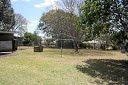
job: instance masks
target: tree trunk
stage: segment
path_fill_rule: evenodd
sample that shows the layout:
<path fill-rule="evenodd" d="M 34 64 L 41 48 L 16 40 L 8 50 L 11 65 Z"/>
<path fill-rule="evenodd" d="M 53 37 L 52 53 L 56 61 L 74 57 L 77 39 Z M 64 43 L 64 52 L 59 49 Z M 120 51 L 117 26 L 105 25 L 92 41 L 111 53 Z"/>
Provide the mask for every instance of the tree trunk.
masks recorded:
<path fill-rule="evenodd" d="M 74 41 L 74 49 L 76 53 L 79 53 L 79 45 L 78 41 Z"/>

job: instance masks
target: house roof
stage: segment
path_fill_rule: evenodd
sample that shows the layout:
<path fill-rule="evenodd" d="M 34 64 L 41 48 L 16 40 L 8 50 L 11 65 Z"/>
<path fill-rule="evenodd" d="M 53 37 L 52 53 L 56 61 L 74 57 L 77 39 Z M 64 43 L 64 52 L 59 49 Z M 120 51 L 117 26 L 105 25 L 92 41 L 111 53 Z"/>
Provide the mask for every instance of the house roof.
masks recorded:
<path fill-rule="evenodd" d="M 82 43 L 91 43 L 89 44 L 94 43 L 97 44 L 95 43 L 99 44 L 100 42 L 100 44 L 105 42 L 106 41 L 98 40 L 94 40 L 90 41 L 86 41 Z"/>

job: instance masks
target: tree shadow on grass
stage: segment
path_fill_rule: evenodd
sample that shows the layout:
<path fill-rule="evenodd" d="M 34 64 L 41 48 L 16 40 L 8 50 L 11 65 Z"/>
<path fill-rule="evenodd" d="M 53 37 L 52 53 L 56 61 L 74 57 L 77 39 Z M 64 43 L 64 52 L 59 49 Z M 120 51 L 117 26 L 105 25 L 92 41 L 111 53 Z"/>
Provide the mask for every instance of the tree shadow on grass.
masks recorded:
<path fill-rule="evenodd" d="M 108 82 L 109 85 L 128 85 L 128 61 L 126 60 L 117 60 L 101 59 L 97 60 L 99 59 L 91 59 L 85 62 L 84 60 L 85 65 L 77 65 L 76 68 L 81 72 L 89 75 L 95 78 L 99 78 L 103 80 L 102 82 Z"/>

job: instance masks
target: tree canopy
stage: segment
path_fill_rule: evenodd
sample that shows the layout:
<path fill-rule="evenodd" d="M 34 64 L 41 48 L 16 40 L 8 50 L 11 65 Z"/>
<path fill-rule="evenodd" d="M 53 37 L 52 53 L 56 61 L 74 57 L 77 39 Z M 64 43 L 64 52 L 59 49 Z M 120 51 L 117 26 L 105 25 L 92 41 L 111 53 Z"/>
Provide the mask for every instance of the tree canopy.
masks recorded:
<path fill-rule="evenodd" d="M 0 20 L 0 30 L 3 31 L 11 31 L 9 30 L 13 29 L 14 23 L 15 25 L 15 20 L 14 15 L 15 17 L 14 12 L 14 11 L 12 7 L 11 6 L 11 1 L 9 0 L 1 0 L 0 3 L 0 17 L 1 15 Z"/>
<path fill-rule="evenodd" d="M 98 36 L 99 37 L 103 36 L 104 35 L 109 34 L 111 40 L 113 40 L 112 37 L 115 39 L 117 38 L 118 40 L 114 40 L 116 41 L 120 41 L 120 44 L 124 44 L 124 46 L 127 42 L 128 36 L 127 37 L 128 30 L 127 32 L 128 28 L 128 1 L 124 0 L 113 0 L 115 1 L 107 0 L 86 0 L 82 6 L 81 10 L 82 14 L 81 16 L 82 22 L 85 26 L 85 28 L 88 28 L 92 33 L 94 38 Z M 122 38 L 123 39 L 119 39 L 120 38 L 118 37 L 113 36 L 111 35 L 115 35 L 116 32 L 116 36 L 118 32 Z"/>
<path fill-rule="evenodd" d="M 24 18 L 21 14 L 15 13 L 14 12 L 13 8 L 11 6 L 11 1 L 9 0 L 0 0 L 0 31 L 10 31 L 15 33 L 19 36 L 23 36 L 24 32 L 25 33 L 28 21 L 27 22 L 26 18 Z"/>
<path fill-rule="evenodd" d="M 126 0 L 84 0 L 84 3 L 83 1 L 75 0 L 64 0 L 60 2 L 62 3 L 60 4 L 63 6 L 55 10 L 51 10 L 45 14 L 43 14 L 40 20 L 39 29 L 46 33 L 46 34 L 50 35 L 54 38 L 57 39 L 63 36 L 63 38 L 72 38 L 76 42 L 82 41 L 82 39 L 85 40 L 92 40 L 99 39 L 106 43 L 107 44 L 120 47 L 122 45 L 126 47 L 126 46 L 128 42 L 128 1 Z"/>
<path fill-rule="evenodd" d="M 82 28 L 81 30 L 78 26 L 79 22 L 79 17 L 77 15 L 67 12 L 64 11 L 60 9 L 56 10 L 52 10 L 42 16 L 40 20 L 39 29 L 41 30 L 47 34 L 52 36 L 52 38 L 57 39 L 63 38 L 64 39 L 73 39 L 74 43 L 82 42 L 81 41 L 83 35 Z"/>
<path fill-rule="evenodd" d="M 18 36 L 23 37 L 24 34 L 27 30 L 27 26 L 28 22 L 26 18 L 25 18 L 20 14 L 15 14 L 15 23 L 13 27 L 12 31 L 18 35 Z"/>
<path fill-rule="evenodd" d="M 38 45 L 42 42 L 41 41 L 42 38 L 36 34 L 25 32 L 27 33 L 25 33 L 23 38 L 24 38 L 23 44 L 26 45 L 31 45 L 29 46 L 34 45 Z"/>

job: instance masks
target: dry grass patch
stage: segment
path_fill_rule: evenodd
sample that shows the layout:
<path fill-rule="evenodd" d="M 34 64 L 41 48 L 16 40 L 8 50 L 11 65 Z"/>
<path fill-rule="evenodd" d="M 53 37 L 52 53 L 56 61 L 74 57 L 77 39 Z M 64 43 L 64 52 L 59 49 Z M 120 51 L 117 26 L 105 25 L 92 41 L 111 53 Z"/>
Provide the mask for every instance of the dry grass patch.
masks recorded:
<path fill-rule="evenodd" d="M 21 48 L 16 52 L 10 55 L 7 55 L 7 57 L 0 58 L 0 85 L 98 85 L 115 84 L 124 84 L 128 82 L 125 82 L 127 76 L 124 75 L 128 74 L 126 72 L 125 65 L 127 65 L 123 63 L 127 56 L 117 51 L 104 51 L 90 50 L 86 50 L 82 49 L 79 54 L 75 54 L 72 49 L 64 49 L 63 52 L 63 57 L 61 57 L 59 49 L 44 49 L 44 52 L 40 53 L 35 53 L 33 52 L 33 48 L 29 47 L 30 48 L 26 47 L 25 48 Z M 119 73 L 120 72 L 124 73 L 124 74 L 120 76 L 114 73 L 114 72 Z M 118 78 L 115 80 L 112 79 L 115 77 L 122 77 L 122 81 L 121 78 Z"/>

